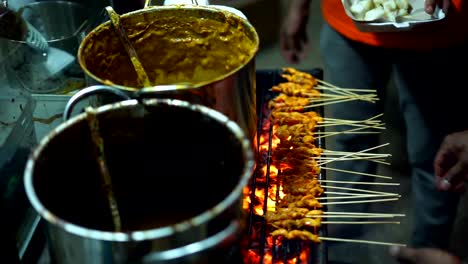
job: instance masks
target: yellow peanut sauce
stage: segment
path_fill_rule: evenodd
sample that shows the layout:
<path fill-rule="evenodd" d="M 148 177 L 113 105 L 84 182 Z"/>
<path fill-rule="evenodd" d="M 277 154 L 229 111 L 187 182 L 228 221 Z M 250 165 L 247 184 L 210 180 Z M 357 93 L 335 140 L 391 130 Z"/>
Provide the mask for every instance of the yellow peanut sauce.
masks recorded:
<path fill-rule="evenodd" d="M 121 16 L 121 22 L 150 80 L 152 85 L 183 83 L 197 84 L 210 82 L 233 73 L 251 60 L 258 49 L 258 37 L 254 34 L 254 29 L 239 17 L 220 10 L 214 11 L 206 8 L 194 9 L 176 8 L 162 11 L 157 9 L 142 10 Z M 137 88 L 143 88 L 138 81 L 136 72 L 117 34 L 110 23 L 104 23 L 89 34 L 82 43 L 79 56 L 81 65 L 90 73 L 100 79 L 105 83 Z"/>

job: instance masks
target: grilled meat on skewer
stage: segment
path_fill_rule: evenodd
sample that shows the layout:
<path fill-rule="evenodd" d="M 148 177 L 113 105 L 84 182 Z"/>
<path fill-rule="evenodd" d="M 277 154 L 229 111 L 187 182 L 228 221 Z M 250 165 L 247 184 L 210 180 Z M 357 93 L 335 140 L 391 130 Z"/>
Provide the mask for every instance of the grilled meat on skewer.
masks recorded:
<path fill-rule="evenodd" d="M 290 240 L 294 239 L 307 240 L 319 243 L 321 242 L 319 237 L 311 232 L 310 231 L 302 230 L 292 230 L 288 231 L 287 229 L 282 228 L 272 232 L 271 234 L 274 238 L 280 236 Z"/>

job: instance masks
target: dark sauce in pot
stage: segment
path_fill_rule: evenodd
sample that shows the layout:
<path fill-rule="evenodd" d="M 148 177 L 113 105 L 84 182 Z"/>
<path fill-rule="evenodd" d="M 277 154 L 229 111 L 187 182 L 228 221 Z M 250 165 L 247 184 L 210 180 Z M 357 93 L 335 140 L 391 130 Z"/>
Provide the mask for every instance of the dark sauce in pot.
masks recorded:
<path fill-rule="evenodd" d="M 138 105 L 137 110 L 130 112 L 126 109 L 100 115 L 99 123 L 105 146 L 105 154 L 111 177 L 115 196 L 119 207 L 123 231 L 143 230 L 172 225 L 207 211 L 225 199 L 239 182 L 245 165 L 241 144 L 225 126 L 210 119 L 200 113 L 168 106 L 146 107 Z M 108 203 L 102 192 L 102 184 L 97 164 L 93 154 L 93 145 L 86 120 L 82 121 L 59 134 L 47 145 L 36 162 L 33 181 L 38 198 L 48 210 L 60 218 L 80 226 L 99 230 L 114 231 Z"/>

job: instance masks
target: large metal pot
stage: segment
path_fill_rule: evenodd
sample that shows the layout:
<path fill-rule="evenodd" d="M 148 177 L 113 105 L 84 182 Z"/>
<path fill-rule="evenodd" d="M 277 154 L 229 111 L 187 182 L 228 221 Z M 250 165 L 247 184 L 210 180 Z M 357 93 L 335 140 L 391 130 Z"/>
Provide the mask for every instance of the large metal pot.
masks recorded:
<path fill-rule="evenodd" d="M 18 10 L 18 14 L 36 28 L 44 37 L 47 41 L 49 48 L 45 54 L 32 48 L 23 40 L 17 40 L 0 38 L 0 64 L 4 65 L 7 76 L 5 80 L 11 86 L 16 88 L 17 85 L 31 93 L 57 93 L 67 91 L 71 89 L 81 88 L 85 85 L 84 80 L 84 74 L 77 61 L 76 56 L 79 45 L 84 37 L 86 32 L 78 30 L 87 20 L 89 10 L 84 6 L 76 2 L 62 1 L 40 1 L 30 3 L 23 6 Z"/>
<path fill-rule="evenodd" d="M 97 162 L 92 151 L 93 147 L 85 112 L 61 124 L 42 140 L 29 159 L 25 171 L 25 188 L 29 201 L 45 221 L 50 249 L 54 263 L 89 264 L 114 263 L 224 263 L 243 230 L 245 215 L 242 205 L 242 192 L 252 174 L 254 163 L 250 142 L 238 125 L 219 112 L 209 108 L 174 99 L 150 99 L 141 101 L 127 100 L 97 108 L 97 116 L 113 187 L 122 220 L 122 232 L 114 232 L 109 206 L 104 197 Z M 214 256 L 221 258 L 205 261 Z"/>
<path fill-rule="evenodd" d="M 250 139 L 254 139 L 256 131 L 256 117 L 255 56 L 259 46 L 258 34 L 248 20 L 232 12 L 209 6 L 185 5 L 170 5 L 150 7 L 121 15 L 122 24 L 137 52 L 139 58 L 153 85 L 190 84 L 171 91 L 166 90 L 154 93 L 154 97 L 169 97 L 204 105 L 219 111 L 238 123 L 248 134 Z M 78 53 L 79 63 L 89 78 L 89 85 L 98 84 L 105 84 L 124 91 L 133 92 L 137 91 L 143 87 L 137 80 L 137 75 L 113 27 L 109 21 L 100 25 L 88 34 L 81 44 Z"/>

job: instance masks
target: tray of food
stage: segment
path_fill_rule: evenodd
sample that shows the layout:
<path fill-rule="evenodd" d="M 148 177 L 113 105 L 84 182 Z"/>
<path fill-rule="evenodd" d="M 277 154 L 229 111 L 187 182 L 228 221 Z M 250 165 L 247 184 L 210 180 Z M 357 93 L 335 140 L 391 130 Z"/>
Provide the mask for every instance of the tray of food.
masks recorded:
<path fill-rule="evenodd" d="M 432 15 L 426 14 L 424 6 L 425 0 L 342 0 L 344 8 L 348 16 L 352 19 L 359 30 L 366 32 L 383 32 L 406 31 L 413 29 L 413 28 L 423 26 L 437 22 L 445 18 L 445 14 L 440 8 L 436 7 L 435 11 Z"/>

